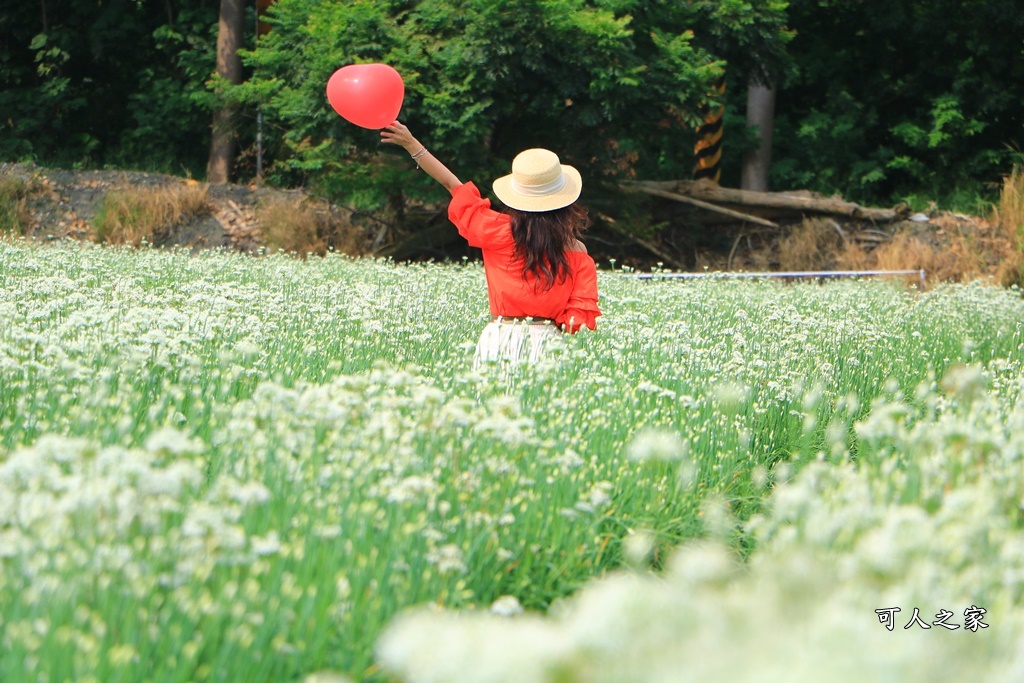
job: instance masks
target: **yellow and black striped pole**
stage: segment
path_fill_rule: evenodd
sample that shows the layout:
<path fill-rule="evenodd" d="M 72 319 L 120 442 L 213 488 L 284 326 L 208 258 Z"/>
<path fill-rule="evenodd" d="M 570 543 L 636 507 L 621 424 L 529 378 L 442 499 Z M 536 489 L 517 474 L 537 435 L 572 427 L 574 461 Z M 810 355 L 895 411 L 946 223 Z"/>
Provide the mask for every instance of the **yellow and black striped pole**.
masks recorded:
<path fill-rule="evenodd" d="M 708 178 L 718 185 L 720 177 L 721 144 L 723 131 L 724 97 L 726 85 L 724 76 L 716 83 L 715 88 L 723 100 L 723 104 L 718 108 L 707 111 L 698 130 L 698 137 L 694 151 L 696 161 L 694 171 L 694 179 Z"/>

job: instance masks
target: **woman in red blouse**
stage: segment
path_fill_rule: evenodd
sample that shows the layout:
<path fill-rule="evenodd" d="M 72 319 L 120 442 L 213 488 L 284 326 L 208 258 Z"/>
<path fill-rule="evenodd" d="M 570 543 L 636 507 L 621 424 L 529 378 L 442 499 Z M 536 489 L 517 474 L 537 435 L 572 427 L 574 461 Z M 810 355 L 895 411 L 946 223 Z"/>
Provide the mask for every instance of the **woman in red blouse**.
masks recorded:
<path fill-rule="evenodd" d="M 560 164 L 555 153 L 542 149 L 525 150 L 514 159 L 511 174 L 495 180 L 491 189 L 508 209 L 507 213 L 495 211 L 471 181 L 464 184 L 411 135 L 407 127 L 397 121 L 381 131 L 382 141 L 403 146 L 423 170 L 452 193 L 448 216 L 469 244 L 482 250 L 492 322 L 485 327 L 477 347 L 477 360 L 537 360 L 547 342 L 561 332 L 575 333 L 584 326 L 594 331 L 599 314 L 596 267 L 579 237 L 590 224 L 586 211 L 576 204 L 582 188 L 580 174 L 574 167 Z"/>

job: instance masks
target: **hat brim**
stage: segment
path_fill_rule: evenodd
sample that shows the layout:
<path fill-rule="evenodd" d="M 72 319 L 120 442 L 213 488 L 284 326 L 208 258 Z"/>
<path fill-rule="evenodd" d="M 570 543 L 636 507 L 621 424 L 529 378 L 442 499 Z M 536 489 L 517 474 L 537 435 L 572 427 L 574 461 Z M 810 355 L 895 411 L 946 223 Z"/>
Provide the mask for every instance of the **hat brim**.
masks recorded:
<path fill-rule="evenodd" d="M 573 203 L 579 198 L 582 188 L 581 174 L 574 167 L 562 164 L 561 169 L 566 182 L 560 191 L 554 193 L 537 196 L 523 194 L 515 190 L 512 184 L 512 174 L 504 176 L 495 180 L 492 185 L 493 192 L 504 205 L 521 211 L 534 212 L 550 211 L 566 207 Z"/>

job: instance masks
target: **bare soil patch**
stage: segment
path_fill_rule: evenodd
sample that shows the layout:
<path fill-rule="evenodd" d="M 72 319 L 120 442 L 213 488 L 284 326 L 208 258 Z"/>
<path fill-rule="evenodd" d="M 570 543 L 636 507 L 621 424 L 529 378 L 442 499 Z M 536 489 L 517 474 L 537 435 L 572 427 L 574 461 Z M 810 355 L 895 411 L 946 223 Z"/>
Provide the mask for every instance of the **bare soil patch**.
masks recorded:
<path fill-rule="evenodd" d="M 118 170 L 92 170 L 86 171 L 44 168 L 31 164 L 0 163 L 0 175 L 23 181 L 29 189 L 26 204 L 31 218 L 25 236 L 44 241 L 67 239 L 97 241 L 96 222 L 107 197 L 114 193 L 196 186 L 196 181 L 163 174 Z M 197 250 L 225 248 L 253 252 L 268 244 L 258 215 L 261 206 L 316 204 L 321 212 L 346 213 L 343 209 L 332 207 L 299 191 L 226 184 L 207 186 L 208 200 L 207 210 L 185 216 L 178 222 L 156 231 L 149 242 L 156 246 L 179 246 Z"/>
<path fill-rule="evenodd" d="M 666 201 L 661 210 L 652 210 L 652 217 L 668 219 L 644 236 L 614 229 L 614 221 L 594 210 L 595 225 L 588 238 L 588 248 L 601 268 L 614 264 L 642 270 L 658 267 L 680 270 L 862 270 L 866 269 L 927 270 L 929 282 L 983 278 L 1006 285 L 1020 278 L 1022 257 L 1004 229 L 988 218 L 946 212 L 906 213 L 905 219 L 881 223 L 854 216 L 799 216 L 777 221 L 775 229 L 725 218 Z M 205 186 L 207 209 L 182 214 L 179 221 L 156 229 L 145 241 L 156 246 L 175 246 L 194 249 L 229 249 L 254 253 L 262 249 L 322 254 L 331 249 L 354 255 L 390 256 L 399 260 L 443 260 L 477 256 L 457 235 L 441 211 L 413 236 L 396 235 L 384 222 L 294 190 L 226 184 Z M 25 183 L 26 237 L 42 241 L 67 240 L 102 241 L 97 220 L 111 194 L 200 186 L 196 181 L 162 174 L 117 170 L 86 171 L 42 168 L 32 164 L 0 164 L 0 178 Z"/>

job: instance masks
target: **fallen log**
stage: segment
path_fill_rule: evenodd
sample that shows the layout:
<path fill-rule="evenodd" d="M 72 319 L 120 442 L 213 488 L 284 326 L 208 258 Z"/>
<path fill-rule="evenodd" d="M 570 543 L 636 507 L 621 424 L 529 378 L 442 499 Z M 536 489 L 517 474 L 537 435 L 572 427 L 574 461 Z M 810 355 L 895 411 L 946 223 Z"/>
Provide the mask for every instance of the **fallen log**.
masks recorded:
<path fill-rule="evenodd" d="M 726 208 L 718 206 L 709 202 L 673 192 L 638 184 L 634 185 L 623 185 L 623 189 L 630 191 L 639 191 L 651 195 L 689 204 L 736 219 L 772 228 L 779 228 L 778 224 L 760 217 Z"/>
<path fill-rule="evenodd" d="M 890 209 L 867 207 L 835 197 L 824 197 L 805 192 L 760 192 L 721 187 L 707 180 L 691 181 L 678 180 L 674 181 L 636 181 L 622 184 L 624 189 L 638 190 L 661 197 L 666 193 L 710 203 L 743 207 L 753 212 L 759 209 L 781 209 L 801 213 L 835 215 L 883 223 L 899 220 L 906 216 L 909 210 L 901 205 Z"/>

